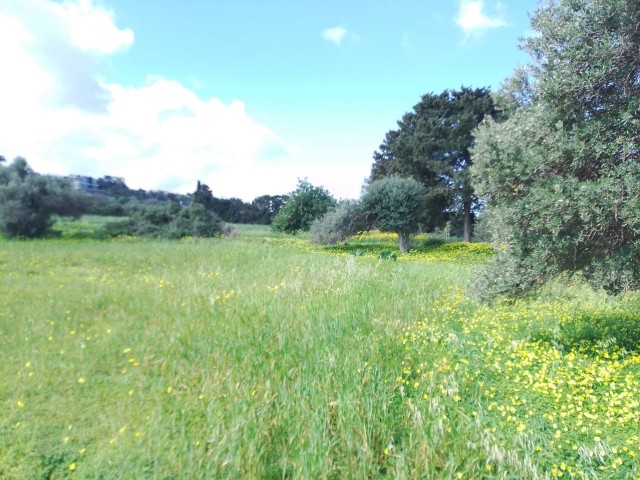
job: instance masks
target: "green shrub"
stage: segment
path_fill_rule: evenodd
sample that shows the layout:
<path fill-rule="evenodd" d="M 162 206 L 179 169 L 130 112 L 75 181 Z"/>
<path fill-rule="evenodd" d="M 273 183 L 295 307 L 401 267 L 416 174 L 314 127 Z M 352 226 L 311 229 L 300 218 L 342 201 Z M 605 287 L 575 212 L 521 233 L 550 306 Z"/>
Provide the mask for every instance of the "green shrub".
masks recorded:
<path fill-rule="evenodd" d="M 230 233 L 230 231 L 215 213 L 206 209 L 203 205 L 195 203 L 187 207 L 182 207 L 176 203 L 146 206 L 135 212 L 125 221 L 108 223 L 105 228 L 109 236 L 121 236 L 125 235 L 177 239 L 185 237 L 212 237 Z"/>
<path fill-rule="evenodd" d="M 320 218 L 315 220 L 311 225 L 310 230 L 310 239 L 311 243 L 325 245 L 335 244 L 344 241 L 350 236 L 362 231 L 366 230 L 368 226 L 362 210 L 357 202 L 353 201 L 343 201 Z"/>

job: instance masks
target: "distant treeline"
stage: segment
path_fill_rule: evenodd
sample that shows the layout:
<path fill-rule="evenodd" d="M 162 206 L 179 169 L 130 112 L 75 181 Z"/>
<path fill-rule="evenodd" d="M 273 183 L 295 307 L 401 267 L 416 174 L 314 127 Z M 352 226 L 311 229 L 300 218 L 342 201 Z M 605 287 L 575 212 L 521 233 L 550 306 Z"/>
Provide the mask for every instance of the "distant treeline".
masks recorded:
<path fill-rule="evenodd" d="M 85 213 L 90 214 L 109 216 L 128 216 L 146 206 L 151 206 L 166 203 L 175 203 L 185 207 L 192 203 L 198 194 L 207 209 L 217 214 L 224 222 L 233 223 L 262 224 L 270 224 L 275 216 L 286 202 L 288 195 L 267 195 L 259 196 L 249 203 L 237 198 L 216 198 L 207 185 L 197 182 L 196 191 L 192 194 L 178 194 L 160 191 L 137 189 L 130 189 L 122 178 L 108 176 L 95 179 L 88 177 L 82 177 L 90 181 L 84 182 L 79 185 L 91 185 L 91 188 L 83 189 L 91 194 L 91 200 Z"/>
<path fill-rule="evenodd" d="M 189 236 L 206 237 L 225 235 L 233 230 L 224 223 L 241 223 L 270 224 L 289 197 L 282 195 L 264 195 L 249 203 L 236 198 L 229 199 L 215 198 L 208 186 L 198 182 L 194 194 L 176 194 L 160 191 L 131 190 L 122 178 L 107 176 L 98 179 L 78 176 L 64 177 L 39 174 L 31 169 L 24 158 L 18 157 L 9 163 L 0 155 L 0 236 L 11 238 L 34 238 L 52 235 L 55 216 L 76 217 L 87 214 L 117 217 L 122 219 L 106 225 L 104 233 L 109 236 L 131 235 L 164 238 L 180 238 Z"/>

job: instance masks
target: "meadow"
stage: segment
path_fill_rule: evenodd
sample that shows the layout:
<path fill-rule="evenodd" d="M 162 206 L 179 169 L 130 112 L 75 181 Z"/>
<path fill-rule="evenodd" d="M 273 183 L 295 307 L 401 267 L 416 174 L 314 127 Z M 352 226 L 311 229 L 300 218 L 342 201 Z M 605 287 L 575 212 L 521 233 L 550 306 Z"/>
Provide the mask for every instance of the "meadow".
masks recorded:
<path fill-rule="evenodd" d="M 473 278 L 492 253 L 487 245 L 446 242 L 425 235 L 416 239 L 414 251 L 400 256 L 393 236 L 373 233 L 337 247 L 313 247 L 302 237 L 280 237 L 263 228 L 240 226 L 234 238 L 169 241 L 135 239 L 99 240 L 91 238 L 92 220 L 64 227 L 60 239 L 0 242 L 0 479 L 124 479 L 297 478 L 354 479 L 397 478 L 457 479 L 640 478 L 640 358 L 638 354 L 640 295 L 612 298 L 565 279 L 526 299 L 487 305 L 473 297 Z"/>

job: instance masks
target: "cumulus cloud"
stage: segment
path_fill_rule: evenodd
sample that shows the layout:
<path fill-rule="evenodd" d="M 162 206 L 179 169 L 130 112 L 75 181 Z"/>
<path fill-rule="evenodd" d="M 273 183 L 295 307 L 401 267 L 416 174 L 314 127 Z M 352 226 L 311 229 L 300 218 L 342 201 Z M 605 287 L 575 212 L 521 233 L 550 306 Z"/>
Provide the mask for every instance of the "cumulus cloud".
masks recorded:
<path fill-rule="evenodd" d="M 4 92 L 12 104 L 24 102 L 24 98 L 35 92 L 28 87 L 37 87 L 37 95 L 33 100 L 46 103 L 52 107 L 72 106 L 88 111 L 105 111 L 109 93 L 101 83 L 97 74 L 98 64 L 101 57 L 129 48 L 134 43 L 134 33 L 128 29 L 119 29 L 115 26 L 112 12 L 87 0 L 60 3 L 43 0 L 11 0 L 0 5 L 0 42 L 6 50 L 5 65 L 12 65 L 3 73 L 3 83 L 10 88 Z M 21 74 L 27 72 L 34 76 L 27 77 Z M 30 85 L 24 85 L 25 78 Z"/>
<path fill-rule="evenodd" d="M 325 29 L 321 32 L 322 38 L 330 42 L 335 44 L 336 46 L 340 46 L 348 31 L 344 28 L 340 26 Z"/>
<path fill-rule="evenodd" d="M 504 8 L 500 3 L 496 4 L 496 13 L 491 17 L 484 12 L 485 6 L 484 0 L 460 0 L 459 9 L 455 22 L 465 33 L 468 36 L 485 32 L 486 30 L 498 28 L 506 26 L 506 23 L 503 12 Z"/>
<path fill-rule="evenodd" d="M 6 157 L 25 156 L 34 170 L 44 173 L 124 176 L 129 185 L 135 188 L 193 191 L 195 180 L 213 178 L 227 189 L 215 192 L 221 195 L 243 195 L 232 188 L 253 172 L 264 172 L 269 161 L 290 155 L 291 149 L 273 131 L 251 118 L 241 100 L 226 104 L 215 98 L 203 98 L 179 82 L 151 75 L 143 85 L 125 85 L 109 82 L 99 75 L 102 59 L 130 48 L 135 39 L 132 30 L 118 27 L 113 12 L 90 0 L 55 2 L 48 0 L 10 0 L 0 4 L 0 43 L 3 49 L 3 63 L 11 66 L 0 75 L 0 132 L 0 153 Z"/>

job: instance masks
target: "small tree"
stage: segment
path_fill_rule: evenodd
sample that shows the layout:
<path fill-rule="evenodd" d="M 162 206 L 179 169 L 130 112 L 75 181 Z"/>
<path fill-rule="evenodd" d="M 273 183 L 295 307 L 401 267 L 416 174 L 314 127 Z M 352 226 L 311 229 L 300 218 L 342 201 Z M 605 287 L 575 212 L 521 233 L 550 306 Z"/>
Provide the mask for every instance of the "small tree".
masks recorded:
<path fill-rule="evenodd" d="M 198 180 L 196 190 L 193 196 L 193 203 L 200 204 L 206 208 L 206 209 L 213 210 L 214 198 L 211 190 L 208 185 L 202 183 Z"/>
<path fill-rule="evenodd" d="M 298 181 L 297 189 L 291 193 L 288 201 L 280 210 L 272 222 L 272 227 L 277 231 L 288 233 L 294 233 L 298 231 L 308 231 L 311 225 L 314 220 L 323 216 L 328 210 L 336 205 L 336 201 L 330 193 L 322 187 L 315 187 L 305 179 Z"/>
<path fill-rule="evenodd" d="M 370 184 L 361 200 L 363 210 L 374 227 L 384 232 L 393 232 L 398 234 L 400 251 L 404 253 L 409 251 L 409 235 L 417 231 L 421 209 L 423 202 L 424 189 L 420 183 L 411 178 L 404 178 L 397 176 L 392 176 L 375 181 Z"/>

